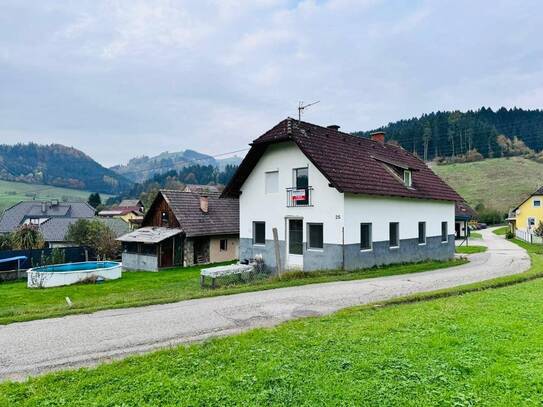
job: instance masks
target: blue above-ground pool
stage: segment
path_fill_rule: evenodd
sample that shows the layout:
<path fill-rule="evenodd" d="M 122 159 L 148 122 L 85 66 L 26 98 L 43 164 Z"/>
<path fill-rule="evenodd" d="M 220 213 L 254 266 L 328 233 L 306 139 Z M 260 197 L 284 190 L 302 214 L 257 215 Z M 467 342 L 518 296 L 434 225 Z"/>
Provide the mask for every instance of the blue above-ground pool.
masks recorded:
<path fill-rule="evenodd" d="M 27 286 L 31 288 L 43 288 L 69 285 L 92 280 L 100 277 L 106 280 L 111 280 L 121 278 L 122 274 L 122 263 L 111 261 L 90 261 L 88 262 L 72 263 L 44 266 L 33 268 L 27 271 Z"/>

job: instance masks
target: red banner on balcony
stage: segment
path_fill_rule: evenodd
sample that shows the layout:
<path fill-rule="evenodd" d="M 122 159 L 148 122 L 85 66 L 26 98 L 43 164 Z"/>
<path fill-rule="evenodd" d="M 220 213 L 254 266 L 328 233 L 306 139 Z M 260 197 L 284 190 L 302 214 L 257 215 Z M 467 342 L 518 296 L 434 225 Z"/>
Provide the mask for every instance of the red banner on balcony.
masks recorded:
<path fill-rule="evenodd" d="M 302 201 L 306 200 L 306 190 L 304 189 L 299 189 L 297 190 L 293 190 L 292 193 L 292 200 L 295 201 Z"/>

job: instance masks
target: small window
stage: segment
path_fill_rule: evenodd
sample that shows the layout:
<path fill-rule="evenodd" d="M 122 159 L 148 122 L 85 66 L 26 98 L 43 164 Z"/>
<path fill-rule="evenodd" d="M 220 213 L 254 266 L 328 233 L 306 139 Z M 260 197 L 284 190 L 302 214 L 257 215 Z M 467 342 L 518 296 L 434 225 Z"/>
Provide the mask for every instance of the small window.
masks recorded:
<path fill-rule="evenodd" d="M 412 174 L 411 170 L 404 170 L 403 174 L 404 176 L 404 183 L 407 187 L 411 187 L 412 185 Z"/>
<path fill-rule="evenodd" d="M 258 245 L 265 245 L 265 222 L 253 222 L 253 244 Z"/>
<path fill-rule="evenodd" d="M 226 239 L 220 239 L 220 251 L 223 252 L 228 250 L 228 240 Z"/>
<path fill-rule="evenodd" d="M 308 249 L 323 249 L 323 224 L 309 223 L 307 224 L 308 230 Z"/>
<path fill-rule="evenodd" d="M 448 223 L 446 222 L 442 222 L 441 225 L 441 242 L 444 243 L 448 241 Z"/>
<path fill-rule="evenodd" d="M 418 225 L 418 244 L 422 244 L 421 245 L 426 243 L 426 222 L 419 222 Z"/>
<path fill-rule="evenodd" d="M 140 253 L 145 255 L 149 255 L 156 256 L 157 254 L 157 245 L 153 244 L 141 244 L 140 247 Z"/>
<path fill-rule="evenodd" d="M 169 216 L 168 212 L 162 212 L 161 215 L 161 225 L 164 226 L 168 226 L 169 224 Z"/>
<path fill-rule="evenodd" d="M 389 247 L 393 248 L 398 247 L 399 247 L 399 223 L 397 222 L 393 222 L 389 223 Z"/>
<path fill-rule="evenodd" d="M 372 224 L 370 223 L 361 223 L 360 230 L 360 249 L 363 250 L 371 250 L 372 248 Z"/>
<path fill-rule="evenodd" d="M 534 207 L 541 207 L 541 201 L 538 199 L 534 199 L 533 204 Z"/>
<path fill-rule="evenodd" d="M 265 172 L 265 192 L 266 194 L 277 193 L 279 189 L 279 173 L 280 172 L 276 171 Z"/>

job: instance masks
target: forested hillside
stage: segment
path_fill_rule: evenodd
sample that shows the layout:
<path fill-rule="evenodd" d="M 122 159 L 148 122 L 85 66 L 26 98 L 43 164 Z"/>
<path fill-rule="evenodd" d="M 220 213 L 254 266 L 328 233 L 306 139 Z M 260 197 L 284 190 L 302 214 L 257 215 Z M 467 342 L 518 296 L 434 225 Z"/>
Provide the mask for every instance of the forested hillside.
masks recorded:
<path fill-rule="evenodd" d="M 208 165 L 217 166 L 217 162 L 213 157 L 191 150 L 176 152 L 165 152 L 153 157 L 145 156 L 133 158 L 125 165 L 118 165 L 110 168 L 115 172 L 128 178 L 136 182 L 142 182 L 153 177 L 155 174 L 163 174 L 173 170 L 180 170 L 185 167 L 196 164 L 204 166 Z"/>
<path fill-rule="evenodd" d="M 179 190 L 183 189 L 185 185 L 190 184 L 215 185 L 226 185 L 238 168 L 234 165 L 228 165 L 222 170 L 212 165 L 191 165 L 178 170 L 171 170 L 161 174 L 157 174 L 144 182 L 135 184 L 128 194 L 123 197 L 141 199 L 148 208 L 159 189 L 175 189 Z M 116 197 L 118 201 L 122 197 Z M 108 203 L 112 203 L 111 199 Z"/>
<path fill-rule="evenodd" d="M 41 145 L 30 143 L 31 144 L 0 145 L 0 179 L 8 181 L 16 181 L 37 184 L 43 184 L 76 189 L 115 194 L 126 192 L 133 184 L 125 178 L 104 167 L 82 152 L 74 148 L 57 144 Z"/>
<path fill-rule="evenodd" d="M 435 158 L 457 157 L 466 156 L 477 152 L 486 158 L 514 155 L 524 155 L 530 151 L 522 151 L 526 147 L 537 152 L 543 151 L 543 110 L 507 109 L 503 107 L 496 111 L 484 107 L 476 111 L 449 111 L 426 114 L 420 117 L 397 121 L 375 130 L 385 130 L 387 142 L 393 140 L 409 151 L 414 152 L 420 157 L 426 160 L 431 160 Z M 368 136 L 372 131 L 354 133 L 358 135 Z"/>

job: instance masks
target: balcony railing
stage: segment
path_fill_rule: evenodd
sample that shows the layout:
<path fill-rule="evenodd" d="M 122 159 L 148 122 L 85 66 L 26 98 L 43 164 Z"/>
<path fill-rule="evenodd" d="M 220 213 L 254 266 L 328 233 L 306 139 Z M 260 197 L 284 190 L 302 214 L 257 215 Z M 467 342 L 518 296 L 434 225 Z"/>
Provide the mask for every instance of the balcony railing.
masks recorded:
<path fill-rule="evenodd" d="M 308 207 L 313 206 L 312 198 L 312 194 L 313 188 L 311 186 L 304 188 L 286 188 L 287 194 L 287 207 Z"/>

